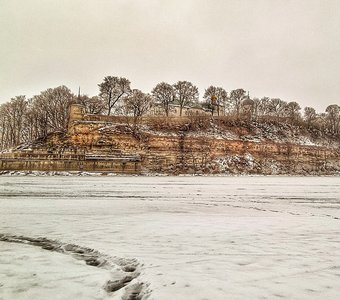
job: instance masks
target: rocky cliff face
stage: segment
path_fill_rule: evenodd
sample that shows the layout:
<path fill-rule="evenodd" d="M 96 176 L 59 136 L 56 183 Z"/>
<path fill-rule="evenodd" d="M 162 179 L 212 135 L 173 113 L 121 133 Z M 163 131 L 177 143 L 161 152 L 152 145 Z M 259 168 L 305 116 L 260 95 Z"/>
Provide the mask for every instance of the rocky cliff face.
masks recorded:
<path fill-rule="evenodd" d="M 270 174 L 329 175 L 340 174 L 340 139 L 333 136 L 326 136 L 322 133 L 310 132 L 305 128 L 277 122 L 255 122 L 235 120 L 226 117 L 214 118 L 203 116 L 176 118 L 166 118 L 156 117 L 139 120 L 138 127 L 127 118 L 95 115 L 85 115 L 81 106 L 75 105 L 71 111 L 68 133 L 55 132 L 43 139 L 17 148 L 11 152 L 0 154 L 0 170 L 25 170 L 60 171 L 65 170 L 128 173 L 198 174 Z"/>
<path fill-rule="evenodd" d="M 142 172 L 177 174 L 290 174 L 315 175 L 340 174 L 340 155 L 339 140 L 313 139 L 307 134 L 303 134 L 299 128 L 287 125 L 277 126 L 270 126 L 270 124 L 256 124 L 253 128 L 236 126 L 223 126 L 215 121 L 207 120 L 208 126 L 201 128 L 192 124 L 192 120 L 171 120 L 172 124 L 166 124 L 166 120 L 154 122 L 146 121 L 137 128 L 116 121 L 113 117 L 111 120 L 79 120 L 75 121 L 66 139 L 57 141 L 50 141 L 51 145 L 66 143 L 87 153 L 106 155 L 140 155 Z"/>

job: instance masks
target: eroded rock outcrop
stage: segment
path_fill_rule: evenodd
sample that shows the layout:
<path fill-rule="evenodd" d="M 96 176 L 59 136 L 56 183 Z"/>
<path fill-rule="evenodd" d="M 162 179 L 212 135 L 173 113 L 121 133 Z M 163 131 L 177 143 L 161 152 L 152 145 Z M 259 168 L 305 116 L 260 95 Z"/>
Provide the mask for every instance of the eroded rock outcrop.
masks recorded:
<path fill-rule="evenodd" d="M 340 174 L 340 141 L 335 138 L 315 137 L 298 126 L 264 122 L 233 123 L 227 118 L 194 117 L 178 118 L 149 118 L 142 120 L 138 125 L 129 123 L 129 118 L 92 115 L 85 115 L 79 106 L 74 108 L 67 133 L 53 133 L 44 139 L 18 148 L 10 153 L 3 153 L 0 162 L 0 169 L 23 170 L 60 171 L 66 170 L 129 173 L 206 174 L 275 174 L 326 175 Z"/>

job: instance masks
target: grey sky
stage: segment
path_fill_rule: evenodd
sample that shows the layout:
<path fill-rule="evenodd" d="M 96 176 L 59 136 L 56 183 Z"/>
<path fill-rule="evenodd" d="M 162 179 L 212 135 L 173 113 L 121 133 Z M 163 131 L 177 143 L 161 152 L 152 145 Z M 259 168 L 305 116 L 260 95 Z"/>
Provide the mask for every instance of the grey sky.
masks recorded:
<path fill-rule="evenodd" d="M 189 80 L 198 86 L 201 97 L 209 84 L 222 86 L 228 91 L 238 88 L 249 90 L 251 96 L 279 97 L 287 101 L 297 101 L 303 106 L 312 106 L 322 112 L 328 104 L 340 104 L 340 0 L 158 0 L 53 0 L 0 0 L 0 104 L 17 95 L 25 94 L 31 96 L 45 89 L 64 84 L 76 93 L 79 85 L 84 93 L 94 95 L 98 93 L 97 84 L 107 75 L 128 77 L 134 87 L 149 93 L 158 82 L 165 81 L 171 83 L 181 80 Z"/>

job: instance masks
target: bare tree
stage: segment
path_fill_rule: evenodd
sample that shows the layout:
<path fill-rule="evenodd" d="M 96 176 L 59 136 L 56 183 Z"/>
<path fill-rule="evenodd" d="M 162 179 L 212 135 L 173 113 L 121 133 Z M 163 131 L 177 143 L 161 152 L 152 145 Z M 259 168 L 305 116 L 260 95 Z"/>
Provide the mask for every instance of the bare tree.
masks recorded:
<path fill-rule="evenodd" d="M 86 95 L 81 95 L 80 97 L 79 95 L 77 101 L 81 103 L 85 108 L 86 112 L 89 114 L 102 114 L 105 110 L 105 103 L 101 97 L 97 96 L 90 97 Z"/>
<path fill-rule="evenodd" d="M 253 119 L 254 105 L 254 101 L 248 97 L 246 99 L 241 102 L 241 106 L 242 116 L 245 117 L 248 122 L 249 122 Z"/>
<path fill-rule="evenodd" d="M 11 118 L 9 113 L 10 111 L 10 106 L 9 102 L 5 103 L 0 106 L 0 120 L 1 140 L 1 149 L 5 149 L 12 146 L 12 139 L 13 133 L 12 135 L 13 126 L 11 126 Z"/>
<path fill-rule="evenodd" d="M 212 109 L 212 113 L 214 112 L 214 108 L 217 107 L 217 115 L 219 116 L 221 112 L 221 106 L 224 111 L 227 101 L 228 97 L 227 96 L 227 92 L 221 87 L 209 86 L 205 91 L 203 98 L 204 98 L 207 103 L 210 103 Z"/>
<path fill-rule="evenodd" d="M 132 116 L 133 118 L 133 127 L 135 130 L 137 126 L 141 117 L 145 115 L 152 106 L 153 102 L 153 98 L 148 94 L 146 94 L 137 89 L 134 89 L 128 97 L 124 98 L 124 103 L 123 107 L 126 115 L 128 116 Z"/>
<path fill-rule="evenodd" d="M 259 104 L 258 111 L 259 116 L 264 116 L 269 115 L 270 109 L 270 98 L 268 97 L 262 97 Z"/>
<path fill-rule="evenodd" d="M 48 132 L 52 130 L 50 127 L 48 119 L 49 114 L 46 107 L 45 102 L 43 99 L 38 97 L 39 96 L 34 96 L 29 102 L 28 118 L 27 119 L 30 124 L 30 126 L 32 126 L 31 132 L 32 134 L 35 138 L 40 137 L 46 136 Z"/>
<path fill-rule="evenodd" d="M 170 104 L 174 102 L 175 98 L 175 95 L 173 86 L 167 83 L 163 82 L 162 82 L 158 84 L 157 84 L 155 88 L 152 90 L 152 94 L 156 101 L 160 103 L 162 106 L 165 112 L 166 116 L 169 116 L 169 109 Z"/>
<path fill-rule="evenodd" d="M 327 114 L 325 113 L 319 113 L 321 114 L 317 114 L 316 117 L 315 121 L 313 122 L 314 126 L 319 129 L 322 134 L 324 134 L 328 131 L 327 129 L 328 121 Z"/>
<path fill-rule="evenodd" d="M 2 148 L 6 148 L 15 146 L 21 143 L 24 139 L 23 133 L 24 133 L 25 120 L 25 116 L 27 108 L 27 101 L 25 96 L 18 96 L 11 99 L 11 101 L 1 105 L 0 108 L 0 112 L 1 140 Z"/>
<path fill-rule="evenodd" d="M 259 115 L 261 103 L 261 100 L 257 98 L 253 98 L 253 108 L 252 112 L 254 120 L 258 120 L 257 119 Z"/>
<path fill-rule="evenodd" d="M 41 117 L 40 113 L 42 113 L 38 106 L 33 104 L 33 99 L 29 99 L 28 101 L 28 105 L 26 113 L 25 124 L 25 125 L 27 132 L 27 141 L 31 141 L 43 136 L 46 134 L 44 125 L 45 126 L 47 126 L 46 122 L 40 123 L 41 119 Z"/>
<path fill-rule="evenodd" d="M 64 130 L 67 128 L 69 112 L 69 106 L 74 100 L 74 96 L 69 89 L 65 86 L 60 86 L 56 88 L 50 88 L 42 92 L 38 95 L 33 97 L 33 102 L 34 108 L 39 113 L 42 124 L 45 128 L 46 133 L 56 130 Z"/>
<path fill-rule="evenodd" d="M 180 108 L 180 116 L 182 116 L 182 111 L 185 106 L 192 104 L 198 101 L 199 94 L 198 92 L 198 88 L 191 83 L 192 82 L 184 81 L 179 81 L 174 85 L 175 99 L 178 104 L 179 104 Z"/>
<path fill-rule="evenodd" d="M 294 123 L 299 117 L 300 119 L 300 112 L 301 108 L 299 104 L 296 102 L 289 102 L 285 107 L 285 112 L 291 123 Z"/>
<path fill-rule="evenodd" d="M 7 121 L 5 105 L 8 103 L 5 103 L 0 105 L 0 149 L 3 149 L 7 147 L 7 126 Z"/>
<path fill-rule="evenodd" d="M 331 133 L 336 134 L 338 134 L 340 131 L 340 106 L 333 104 L 334 105 L 330 105 L 326 108 L 327 118 L 328 127 Z"/>
<path fill-rule="evenodd" d="M 317 115 L 315 109 L 311 107 L 305 107 L 304 110 L 304 119 L 307 124 L 307 127 L 310 127 L 312 123 L 317 117 Z"/>
<path fill-rule="evenodd" d="M 239 117 L 241 109 L 241 104 L 244 99 L 246 99 L 246 91 L 242 89 L 235 89 L 237 90 L 232 90 L 230 93 L 230 100 L 233 108 L 236 113 L 236 116 Z"/>
<path fill-rule="evenodd" d="M 107 76 L 102 83 L 98 84 L 100 93 L 99 94 L 100 97 L 105 101 L 107 108 L 107 114 L 110 115 L 113 107 L 120 100 L 125 96 L 127 96 L 131 91 L 130 85 L 130 81 L 126 78 L 120 77 Z"/>
<path fill-rule="evenodd" d="M 61 86 L 54 89 L 49 89 L 27 101 L 25 96 L 19 96 L 11 99 L 11 101 L 0 106 L 0 128 L 1 147 L 6 148 L 15 146 L 23 142 L 27 142 L 46 135 L 48 133 L 57 130 L 64 130 L 67 128 L 68 116 L 68 108 L 74 97 L 68 88 L 64 86 Z"/>
<path fill-rule="evenodd" d="M 272 116 L 277 118 L 278 121 L 279 119 L 279 118 L 284 116 L 285 111 L 287 103 L 284 101 L 278 98 L 271 98 L 269 102 L 269 111 L 268 113 Z"/>
<path fill-rule="evenodd" d="M 18 96 L 14 98 L 13 98 L 10 103 L 12 107 L 12 116 L 13 120 L 15 137 L 14 140 L 14 144 L 16 145 L 22 142 L 24 137 L 22 136 L 23 132 L 25 120 L 25 116 L 27 108 L 27 101 L 25 96 Z"/>

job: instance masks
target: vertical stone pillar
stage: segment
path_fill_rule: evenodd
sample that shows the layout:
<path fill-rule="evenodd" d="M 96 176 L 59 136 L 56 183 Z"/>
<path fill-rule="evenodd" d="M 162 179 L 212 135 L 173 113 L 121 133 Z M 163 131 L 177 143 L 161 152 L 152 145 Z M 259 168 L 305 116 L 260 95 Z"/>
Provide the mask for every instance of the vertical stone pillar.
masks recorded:
<path fill-rule="evenodd" d="M 73 126 L 75 121 L 78 121 L 83 120 L 85 113 L 85 108 L 83 105 L 79 104 L 71 104 L 70 107 L 69 114 L 68 129 L 68 133 L 71 134 L 73 133 Z"/>

